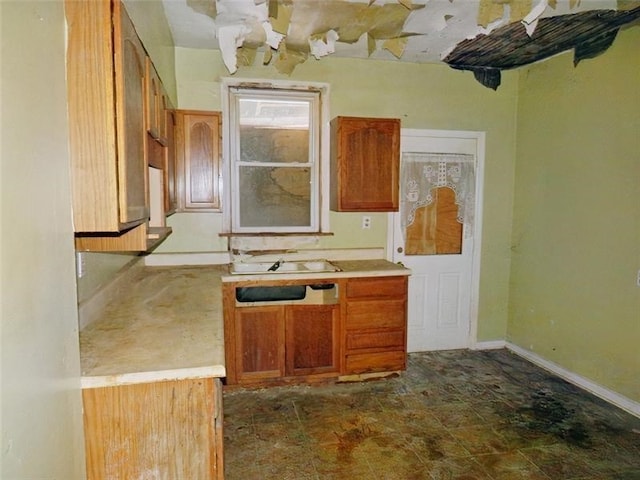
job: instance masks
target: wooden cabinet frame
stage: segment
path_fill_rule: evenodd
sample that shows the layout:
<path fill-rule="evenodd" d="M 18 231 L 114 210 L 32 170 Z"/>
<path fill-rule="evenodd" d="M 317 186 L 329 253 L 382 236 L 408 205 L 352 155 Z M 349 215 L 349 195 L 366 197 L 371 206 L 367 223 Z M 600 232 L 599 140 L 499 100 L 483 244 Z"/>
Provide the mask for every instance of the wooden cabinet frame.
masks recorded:
<path fill-rule="evenodd" d="M 189 211 L 193 212 L 212 211 L 217 212 L 221 211 L 222 174 L 221 167 L 221 112 L 216 112 L 181 110 L 176 110 L 176 144 L 178 199 L 178 211 Z"/>
<path fill-rule="evenodd" d="M 331 179 L 330 208 L 335 211 L 368 212 L 383 212 L 398 211 L 399 205 L 400 124 L 400 119 L 347 117 L 338 116 L 331 121 Z"/>
<path fill-rule="evenodd" d="M 315 283 L 319 280 L 275 280 L 266 282 L 246 281 L 223 283 L 223 302 L 227 385 L 261 385 L 319 381 L 346 376 L 392 372 L 406 369 L 407 276 L 402 276 L 322 279 L 321 283 L 334 283 L 339 291 L 337 301 L 321 305 L 290 302 L 264 302 L 243 307 L 235 298 L 235 287 L 262 285 L 279 286 Z M 246 343 L 253 344 L 262 356 L 268 351 L 272 358 L 245 358 L 247 347 Z M 305 321 L 307 314 L 311 322 L 322 322 L 296 328 L 296 321 Z M 331 336 L 331 350 L 323 347 Z M 265 328 L 263 337 L 259 337 L 261 328 Z M 256 325 L 262 319 L 263 325 Z"/>

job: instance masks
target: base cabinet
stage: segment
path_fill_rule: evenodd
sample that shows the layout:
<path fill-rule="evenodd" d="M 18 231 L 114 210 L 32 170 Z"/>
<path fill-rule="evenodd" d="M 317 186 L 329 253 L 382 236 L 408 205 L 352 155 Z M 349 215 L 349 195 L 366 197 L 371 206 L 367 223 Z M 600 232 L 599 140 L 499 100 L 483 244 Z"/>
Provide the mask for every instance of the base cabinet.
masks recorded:
<path fill-rule="evenodd" d="M 203 378 L 84 389 L 83 396 L 87 479 L 95 480 L 141 479 L 145 478 L 222 480 L 224 476 L 222 439 L 222 388 L 219 378 Z"/>
<path fill-rule="evenodd" d="M 345 343 L 345 374 L 360 374 L 393 371 L 406 369 L 406 330 L 407 308 L 407 277 L 373 277 L 348 279 L 346 290 Z"/>
<path fill-rule="evenodd" d="M 339 305 L 277 305 L 275 306 L 242 307 L 235 309 L 235 375 L 238 383 L 254 383 L 262 381 L 299 376 L 339 373 Z"/>
<path fill-rule="evenodd" d="M 223 284 L 223 295 L 225 331 L 225 355 L 227 374 L 227 385 L 262 385 L 282 383 L 297 383 L 364 374 L 392 372 L 406 369 L 407 276 L 322 279 L 324 283 L 333 285 L 329 290 L 322 289 L 314 293 L 309 285 L 305 299 L 300 301 L 243 303 L 236 300 L 236 288 L 246 286 L 278 286 L 310 283 L 304 280 L 258 283 L 254 281 Z"/>

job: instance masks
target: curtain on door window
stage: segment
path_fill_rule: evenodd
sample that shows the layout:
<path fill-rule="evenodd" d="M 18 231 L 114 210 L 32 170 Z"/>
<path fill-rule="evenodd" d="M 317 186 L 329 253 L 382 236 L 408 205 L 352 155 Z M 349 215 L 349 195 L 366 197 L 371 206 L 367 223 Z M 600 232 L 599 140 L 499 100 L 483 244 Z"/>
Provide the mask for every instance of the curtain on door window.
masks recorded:
<path fill-rule="evenodd" d="M 473 230 L 475 203 L 475 179 L 474 156 L 467 154 L 415 153 L 405 152 L 402 158 L 401 189 L 401 204 L 400 208 L 402 232 L 406 235 L 407 230 L 414 222 L 419 208 L 431 205 L 438 196 L 438 189 L 445 187 L 451 189 L 455 195 L 455 203 L 457 207 L 457 221 L 464 226 L 465 237 L 471 237 Z"/>

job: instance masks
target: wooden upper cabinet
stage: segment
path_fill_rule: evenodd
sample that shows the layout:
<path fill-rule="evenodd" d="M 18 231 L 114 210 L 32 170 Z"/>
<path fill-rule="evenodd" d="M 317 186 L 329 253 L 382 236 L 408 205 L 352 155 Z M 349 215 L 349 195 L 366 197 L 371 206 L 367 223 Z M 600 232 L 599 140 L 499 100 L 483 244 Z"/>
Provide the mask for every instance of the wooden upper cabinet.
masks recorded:
<path fill-rule="evenodd" d="M 220 211 L 221 172 L 220 168 L 221 116 L 219 112 L 178 111 L 177 110 L 177 133 L 176 138 L 179 173 L 178 179 L 179 192 L 178 199 L 179 211 Z"/>
<path fill-rule="evenodd" d="M 175 213 L 178 207 L 177 192 L 177 170 L 176 147 L 176 113 L 170 103 L 168 103 L 165 110 L 166 124 L 166 135 L 167 143 L 164 152 L 165 156 L 164 163 L 164 179 L 165 193 L 164 197 L 165 205 L 165 214 L 168 215 Z"/>
<path fill-rule="evenodd" d="M 164 146 L 167 145 L 167 118 L 165 113 L 169 108 L 169 101 L 168 96 L 153 64 L 150 58 L 146 56 L 146 87 L 145 91 L 146 95 L 146 119 L 145 126 L 150 136 Z"/>
<path fill-rule="evenodd" d="M 83 1 L 67 0 L 65 6 L 68 28 L 67 73 L 74 229 L 76 233 L 119 233 L 144 223 L 149 215 L 147 183 L 145 112 L 145 51 L 124 8 L 120 3 L 107 0 Z"/>
<path fill-rule="evenodd" d="M 368 211 L 375 212 L 398 211 L 399 203 L 400 122 L 398 119 L 345 117 L 336 117 L 331 123 L 331 189 L 330 206 L 333 211 Z"/>

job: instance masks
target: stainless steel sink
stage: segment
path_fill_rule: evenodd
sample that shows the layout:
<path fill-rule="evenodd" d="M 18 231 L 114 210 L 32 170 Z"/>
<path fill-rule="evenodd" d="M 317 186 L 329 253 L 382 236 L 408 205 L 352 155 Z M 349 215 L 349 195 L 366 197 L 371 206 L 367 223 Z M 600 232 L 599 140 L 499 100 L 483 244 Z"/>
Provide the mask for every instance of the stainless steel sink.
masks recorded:
<path fill-rule="evenodd" d="M 322 272 L 335 272 L 341 270 L 326 260 L 303 260 L 301 261 L 281 261 L 274 270 L 277 262 L 256 262 L 246 261 L 234 262 L 231 264 L 230 271 L 233 274 L 272 274 L 299 273 Z"/>

